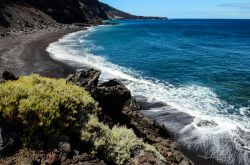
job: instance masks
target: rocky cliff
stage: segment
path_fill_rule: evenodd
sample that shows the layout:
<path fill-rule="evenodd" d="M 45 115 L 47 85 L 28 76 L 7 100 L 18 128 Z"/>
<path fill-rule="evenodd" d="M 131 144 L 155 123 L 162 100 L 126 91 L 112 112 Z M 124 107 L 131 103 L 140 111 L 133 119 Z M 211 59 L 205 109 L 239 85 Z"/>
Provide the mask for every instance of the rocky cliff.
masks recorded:
<path fill-rule="evenodd" d="M 102 20 L 111 19 L 154 19 L 159 17 L 150 17 L 136 16 L 116 9 L 106 4 L 102 3 L 97 0 L 0 0 L 0 30 L 8 28 L 12 29 L 16 29 L 17 31 L 21 31 L 26 28 L 45 28 L 51 25 L 54 25 L 58 23 L 68 24 L 77 23 L 82 23 L 99 24 Z"/>
<path fill-rule="evenodd" d="M 61 23 L 75 23 L 94 22 L 98 22 L 104 19 L 108 19 L 108 18 L 99 1 L 97 0 L 30 0 L 29 3 L 33 6 L 39 9 L 57 21 Z"/>
<path fill-rule="evenodd" d="M 15 28 L 20 27 L 34 27 L 41 26 L 49 24 L 62 23 L 66 24 L 77 23 L 96 23 L 100 22 L 104 19 L 108 19 L 106 14 L 98 0 L 0 0 L 0 25 L 2 28 L 15 27 Z"/>

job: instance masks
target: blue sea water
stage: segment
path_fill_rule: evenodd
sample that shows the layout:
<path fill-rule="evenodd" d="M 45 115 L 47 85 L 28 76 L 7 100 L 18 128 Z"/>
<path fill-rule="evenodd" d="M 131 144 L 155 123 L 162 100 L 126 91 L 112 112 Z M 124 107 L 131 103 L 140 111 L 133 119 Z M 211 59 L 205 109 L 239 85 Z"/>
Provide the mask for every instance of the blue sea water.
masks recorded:
<path fill-rule="evenodd" d="M 238 21 L 232 20 L 173 20 L 169 21 L 137 21 L 133 22 L 129 21 L 122 22 L 122 26 L 102 27 L 97 31 L 86 38 L 96 45 L 102 47 L 102 49 L 91 49 L 91 53 L 103 56 L 111 62 L 127 68 L 131 68 L 140 72 L 142 76 L 154 78 L 170 83 L 176 86 L 180 86 L 194 84 L 208 87 L 218 94 L 219 98 L 237 107 L 248 107 L 250 104 L 250 20 L 244 20 Z M 239 113 L 231 111 L 230 113 Z"/>
<path fill-rule="evenodd" d="M 112 21 L 118 24 L 114 26 L 101 26 L 90 28 L 87 32 L 83 31 L 71 34 L 52 44 L 47 49 L 51 54 L 52 58 L 72 64 L 93 67 L 102 70 L 103 74 L 101 79 L 120 78 L 127 86 L 131 91 L 134 96 L 143 96 L 149 102 L 163 102 L 178 111 L 186 113 L 194 117 L 193 122 L 176 130 L 180 143 L 186 147 L 195 147 L 199 150 L 203 150 L 202 154 L 209 159 L 216 159 L 219 163 L 234 164 L 250 164 L 250 20 L 185 20 L 178 19 L 174 20 L 132 20 Z M 150 109 L 151 114 L 159 114 L 168 110 L 170 108 L 159 108 Z"/>

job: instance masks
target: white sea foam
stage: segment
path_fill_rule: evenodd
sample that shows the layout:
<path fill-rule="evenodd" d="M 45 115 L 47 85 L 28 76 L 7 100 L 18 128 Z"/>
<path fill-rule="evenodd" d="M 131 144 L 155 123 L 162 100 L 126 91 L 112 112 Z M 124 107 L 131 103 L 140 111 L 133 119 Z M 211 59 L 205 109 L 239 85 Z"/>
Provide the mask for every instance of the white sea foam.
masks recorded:
<path fill-rule="evenodd" d="M 215 158 L 219 161 L 229 164 L 250 164 L 250 154 L 249 150 L 250 146 L 250 121 L 246 114 L 249 107 L 243 107 L 239 109 L 240 115 L 236 115 L 228 113 L 228 110 L 234 108 L 233 106 L 219 99 L 217 95 L 210 88 L 196 85 L 189 85 L 176 87 L 166 82 L 161 82 L 154 80 L 146 79 L 142 77 L 137 73 L 131 69 L 124 68 L 111 63 L 102 57 L 91 54 L 88 49 L 74 49 L 75 46 L 81 46 L 87 42 L 85 38 L 90 32 L 96 30 L 93 28 L 89 28 L 87 32 L 83 31 L 78 32 L 67 35 L 57 42 L 50 44 L 47 50 L 50 54 L 52 58 L 61 61 L 68 61 L 98 69 L 102 71 L 101 80 L 105 80 L 113 78 L 119 78 L 124 82 L 131 91 L 133 95 L 143 96 L 147 98 L 147 102 L 163 102 L 176 109 L 179 111 L 187 113 L 195 117 L 193 122 L 179 130 L 178 134 L 180 135 L 179 142 L 188 148 L 193 148 L 193 150 L 201 150 L 205 157 L 210 158 Z M 163 109 L 153 109 L 151 113 L 159 113 L 159 111 L 163 111 Z M 95 44 L 90 47 L 94 48 Z M 202 121 L 205 125 L 200 124 Z"/>

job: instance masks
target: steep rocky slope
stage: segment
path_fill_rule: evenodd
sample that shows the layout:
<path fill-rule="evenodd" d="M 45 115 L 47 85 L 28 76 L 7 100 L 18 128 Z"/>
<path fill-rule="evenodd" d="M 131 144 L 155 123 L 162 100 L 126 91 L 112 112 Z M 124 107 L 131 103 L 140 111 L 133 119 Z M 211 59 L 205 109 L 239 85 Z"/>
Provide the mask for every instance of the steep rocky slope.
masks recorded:
<path fill-rule="evenodd" d="M 50 16 L 57 21 L 61 23 L 73 23 L 78 22 L 76 23 L 93 22 L 98 22 L 102 20 L 103 19 L 107 19 L 107 15 L 106 14 L 103 10 L 98 0 L 47 0 L 31 0 L 28 2 L 45 13 Z"/>
<path fill-rule="evenodd" d="M 35 27 L 42 24 L 55 24 L 56 22 L 69 24 L 74 23 L 87 23 L 85 22 L 97 23 L 104 19 L 108 19 L 108 18 L 101 5 L 97 0 L 0 0 L 0 26 L 5 28 L 8 27 L 14 27 L 16 28 L 20 26 L 31 27 Z"/>
<path fill-rule="evenodd" d="M 122 11 L 114 8 L 106 4 L 102 3 L 101 4 L 101 5 L 103 9 L 107 15 L 109 19 L 125 19 L 123 18 L 131 19 L 135 19 L 139 17 Z"/>
<path fill-rule="evenodd" d="M 24 27 L 28 28 L 31 27 L 37 27 L 43 25 L 50 24 L 54 24 L 57 22 L 41 11 L 26 3 L 13 1 L 7 1 L 2 0 L 0 3 L 0 28 L 3 27 L 1 28 L 15 27 L 16 29 Z"/>
<path fill-rule="evenodd" d="M 111 19 L 157 19 L 160 17 L 150 17 L 136 16 L 116 9 L 106 4 L 102 3 L 97 0 L 0 0 L 0 31 L 8 30 L 21 31 L 25 30 L 28 28 L 38 28 L 43 29 L 49 26 L 53 26 L 58 23 L 67 24 L 78 23 L 82 23 L 99 24 L 102 20 Z"/>
<path fill-rule="evenodd" d="M 102 7 L 106 14 L 109 19 L 165 19 L 167 18 L 155 17 L 149 16 L 151 17 L 139 16 L 133 15 L 123 11 L 119 10 L 108 5 L 104 3 L 100 2 Z"/>

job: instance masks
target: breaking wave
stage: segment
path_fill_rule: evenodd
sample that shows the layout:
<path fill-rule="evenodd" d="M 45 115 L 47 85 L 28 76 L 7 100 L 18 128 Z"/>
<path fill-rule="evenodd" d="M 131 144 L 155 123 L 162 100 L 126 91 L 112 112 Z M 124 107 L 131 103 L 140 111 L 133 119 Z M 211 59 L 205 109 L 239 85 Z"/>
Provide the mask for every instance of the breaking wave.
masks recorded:
<path fill-rule="evenodd" d="M 53 59 L 72 64 L 81 65 L 85 67 L 91 67 L 102 70 L 101 81 L 113 78 L 118 78 L 124 82 L 134 96 L 143 97 L 149 103 L 154 103 L 161 102 L 167 105 L 160 107 L 153 107 L 149 110 L 141 111 L 146 115 L 150 116 L 159 122 L 163 124 L 176 135 L 179 144 L 188 149 L 201 154 L 206 159 L 214 159 L 221 163 L 230 164 L 246 165 L 250 164 L 250 121 L 247 115 L 250 107 L 242 107 L 237 110 L 240 114 L 234 114 L 227 112 L 235 107 L 222 100 L 208 87 L 196 85 L 191 85 L 175 86 L 167 82 L 160 81 L 153 78 L 146 78 L 141 76 L 140 73 L 130 68 L 124 68 L 110 62 L 103 57 L 89 53 L 91 49 L 102 49 L 102 47 L 92 44 L 87 48 L 82 46 L 87 42 L 92 42 L 85 39 L 88 34 L 95 30 L 95 28 L 90 28 L 86 31 L 82 31 L 66 35 L 57 42 L 51 43 L 47 49 Z M 183 122 L 180 115 L 184 113 L 192 116 L 191 122 L 186 123 L 177 128 L 175 124 L 171 124 L 171 120 L 174 123 Z M 172 115 L 176 112 L 182 112 L 175 120 L 176 115 Z M 184 122 L 186 115 L 183 115 Z M 171 113 L 165 113 L 171 111 Z"/>

